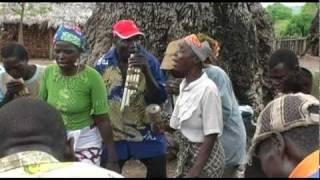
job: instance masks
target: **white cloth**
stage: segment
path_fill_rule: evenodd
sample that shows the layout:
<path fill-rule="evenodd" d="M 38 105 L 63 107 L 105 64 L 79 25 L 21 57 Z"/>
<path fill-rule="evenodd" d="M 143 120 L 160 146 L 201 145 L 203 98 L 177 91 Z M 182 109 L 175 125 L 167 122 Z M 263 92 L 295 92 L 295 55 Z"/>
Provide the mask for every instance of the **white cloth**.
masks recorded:
<path fill-rule="evenodd" d="M 40 83 L 42 79 L 43 73 L 46 67 L 41 65 L 35 64 L 36 68 L 34 75 L 28 80 L 24 81 L 23 81 L 22 77 L 21 79 L 19 79 L 28 89 L 31 97 L 37 98 L 38 96 L 40 85 Z M 5 95 L 7 91 L 6 84 L 7 83 L 12 80 L 13 80 L 13 76 L 12 78 L 8 73 L 5 72 L 0 74 L 0 81 L 1 85 L 0 86 L 1 94 Z"/>
<path fill-rule="evenodd" d="M 41 80 L 39 81 L 41 81 L 43 73 L 46 67 L 47 66 L 43 65 L 35 64 L 36 68 L 36 70 L 33 76 L 28 80 L 24 81 L 26 85 L 28 85 L 39 79 Z"/>
<path fill-rule="evenodd" d="M 85 127 L 85 128 L 78 130 L 70 131 L 66 132 L 68 133 L 68 139 L 71 137 L 75 138 L 74 139 L 74 150 L 80 150 L 88 148 L 93 147 L 101 148 L 102 144 L 102 138 L 101 138 L 99 130 L 95 127 L 91 128 L 89 127 Z"/>
<path fill-rule="evenodd" d="M 67 132 L 68 138 L 69 140 L 72 136 L 74 138 L 74 142 L 73 147 L 75 152 L 79 152 L 85 150 L 89 148 L 95 147 L 101 150 L 102 146 L 102 138 L 101 138 L 99 130 L 95 127 L 91 128 L 89 127 L 85 127 L 85 128 L 78 130 L 69 131 Z M 89 159 L 80 159 L 82 163 L 83 162 L 98 165 L 100 164 L 100 154 L 98 158 L 93 161 L 95 161 L 94 163 Z M 91 158 L 89 155 L 91 154 L 88 151 L 88 157 Z M 96 153 L 100 153 L 102 152 L 98 152 Z"/>
<path fill-rule="evenodd" d="M 186 79 L 184 79 L 180 85 L 180 93 L 177 100 L 172 116 L 170 120 L 170 127 L 181 130 L 182 134 L 192 142 L 203 142 L 205 136 L 211 134 L 218 134 L 218 136 L 221 136 L 223 130 L 222 111 L 221 100 L 219 95 L 218 90 L 214 82 L 209 79 L 207 75 L 204 72 L 201 77 L 194 81 L 186 85 Z"/>

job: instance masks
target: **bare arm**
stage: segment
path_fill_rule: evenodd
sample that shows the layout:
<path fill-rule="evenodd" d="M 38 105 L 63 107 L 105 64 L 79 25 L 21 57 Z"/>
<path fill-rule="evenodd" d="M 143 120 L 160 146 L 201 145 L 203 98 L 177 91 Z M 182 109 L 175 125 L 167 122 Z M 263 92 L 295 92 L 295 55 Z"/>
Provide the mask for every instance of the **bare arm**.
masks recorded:
<path fill-rule="evenodd" d="M 117 160 L 118 160 L 117 157 L 113 140 L 113 136 L 111 123 L 109 118 L 107 114 L 101 114 L 103 115 L 98 115 L 94 116 L 94 120 L 98 128 L 104 143 L 107 147 L 108 151 L 108 156 L 107 169 L 111 169 L 115 171 L 120 172 L 119 165 L 118 167 Z"/>

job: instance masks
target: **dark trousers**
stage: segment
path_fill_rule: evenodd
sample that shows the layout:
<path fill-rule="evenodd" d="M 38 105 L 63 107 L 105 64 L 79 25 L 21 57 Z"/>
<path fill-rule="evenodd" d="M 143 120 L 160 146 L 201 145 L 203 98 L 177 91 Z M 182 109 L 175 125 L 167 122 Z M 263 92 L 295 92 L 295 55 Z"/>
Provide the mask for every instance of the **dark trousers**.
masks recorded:
<path fill-rule="evenodd" d="M 164 155 L 160 155 L 162 156 L 158 156 L 150 158 L 140 159 L 140 161 L 144 164 L 147 169 L 146 179 L 147 178 L 165 178 L 167 177 L 166 168 L 166 156 Z M 124 165 L 127 160 L 121 160 L 117 162 L 119 162 L 119 166 L 122 172 L 122 169 Z"/>

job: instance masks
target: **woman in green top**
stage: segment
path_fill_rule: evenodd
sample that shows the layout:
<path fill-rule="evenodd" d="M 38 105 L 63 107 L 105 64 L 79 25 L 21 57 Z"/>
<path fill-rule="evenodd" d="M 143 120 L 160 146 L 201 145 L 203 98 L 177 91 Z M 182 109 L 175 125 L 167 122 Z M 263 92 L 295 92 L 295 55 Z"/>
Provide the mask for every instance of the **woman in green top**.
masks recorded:
<path fill-rule="evenodd" d="M 81 161 L 95 164 L 99 166 L 102 143 L 102 141 L 106 144 L 110 158 L 106 168 L 118 171 L 117 158 L 114 148 L 112 129 L 108 115 L 109 107 L 106 100 L 107 92 L 101 77 L 95 70 L 88 66 L 80 64 L 80 55 L 84 50 L 84 45 L 85 39 L 78 27 L 64 24 L 60 26 L 55 35 L 54 40 L 54 53 L 57 64 L 54 64 L 47 67 L 44 73 L 40 88 L 40 97 L 61 112 L 67 131 L 68 138 L 74 138 L 74 146 L 75 156 Z"/>

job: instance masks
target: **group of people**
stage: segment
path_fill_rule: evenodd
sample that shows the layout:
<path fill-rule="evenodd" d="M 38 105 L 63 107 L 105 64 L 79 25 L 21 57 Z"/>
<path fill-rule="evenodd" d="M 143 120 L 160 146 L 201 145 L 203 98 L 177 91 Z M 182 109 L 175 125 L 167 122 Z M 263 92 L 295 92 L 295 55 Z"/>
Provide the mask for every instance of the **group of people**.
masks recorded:
<path fill-rule="evenodd" d="M 4 70 L 0 75 L 0 130 L 2 142 L 0 146 L 0 176 L 27 176 L 44 177 L 71 176 L 75 173 L 101 177 L 121 177 L 121 171 L 127 160 L 133 159 L 140 160 L 147 168 L 146 178 L 167 178 L 166 156 L 168 144 L 164 129 L 173 132 L 178 145 L 176 177 L 244 177 L 244 171 L 252 166 L 260 167 L 261 175 L 271 177 L 277 176 L 289 177 L 313 176 L 320 171 L 318 165 L 303 175 L 299 162 L 314 163 L 314 157 L 319 157 L 315 142 L 319 136 L 319 101 L 309 93 L 319 93 L 319 86 L 314 79 L 314 75 L 307 70 L 301 68 L 295 55 L 290 50 L 278 50 L 270 57 L 270 77 L 278 95 L 267 105 L 258 118 L 256 131 L 248 154 L 247 151 L 246 130 L 241 116 L 237 99 L 234 93 L 231 80 L 223 69 L 215 65 L 219 55 L 220 45 L 216 40 L 202 33 L 188 35 L 169 43 L 161 63 L 153 54 L 143 47 L 145 37 L 133 20 L 120 20 L 113 25 L 112 30 L 113 34 L 112 47 L 98 60 L 93 68 L 82 63 L 81 54 L 87 51 L 85 37 L 79 27 L 68 24 L 60 25 L 54 37 L 54 55 L 56 63 L 46 67 L 28 63 L 28 54 L 24 47 L 17 43 L 9 43 L 0 49 Z M 121 111 L 121 102 L 125 93 L 127 77 L 130 72 L 127 68 L 138 68 L 137 85 L 130 97 L 129 106 Z M 150 120 L 146 114 L 146 106 L 156 104 L 161 106 L 164 123 Z M 314 142 L 304 140 L 310 137 Z M 271 149 L 266 146 L 275 147 Z"/>

